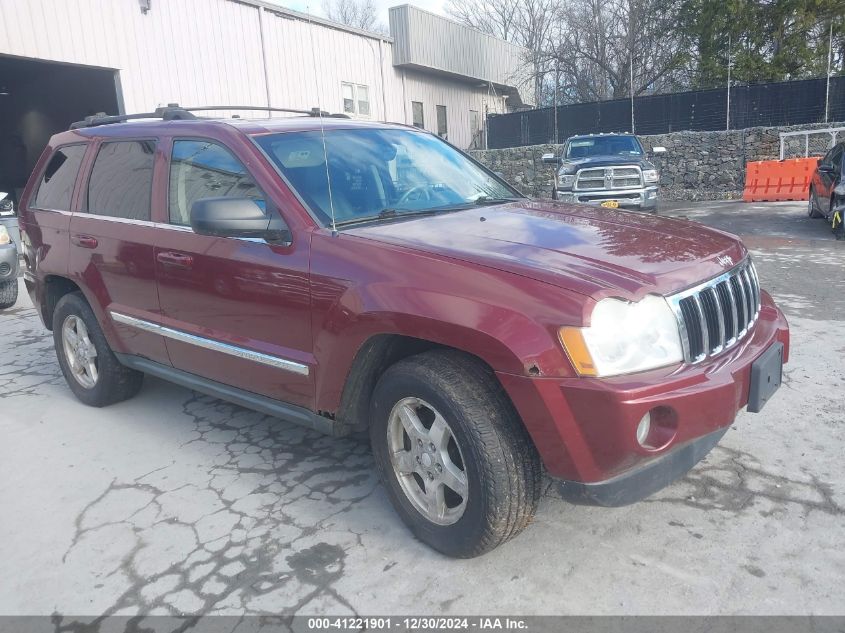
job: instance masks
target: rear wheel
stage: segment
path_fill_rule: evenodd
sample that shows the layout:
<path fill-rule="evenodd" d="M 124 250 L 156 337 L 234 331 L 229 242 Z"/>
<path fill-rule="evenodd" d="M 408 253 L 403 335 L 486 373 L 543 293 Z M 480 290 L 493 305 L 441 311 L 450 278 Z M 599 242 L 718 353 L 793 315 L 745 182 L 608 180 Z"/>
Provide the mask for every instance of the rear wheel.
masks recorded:
<path fill-rule="evenodd" d="M 399 515 L 420 540 L 449 556 L 468 558 L 486 553 L 519 533 L 533 517 L 540 496 L 541 468 L 538 455 L 514 408 L 489 369 L 474 358 L 453 351 L 434 351 L 408 358 L 389 368 L 378 382 L 373 396 L 370 435 L 375 460 L 389 497 Z"/>
<path fill-rule="evenodd" d="M 815 201 L 815 197 L 812 186 L 809 191 L 808 208 L 808 217 L 816 219 L 824 217 L 822 213 L 818 209 Z"/>
<path fill-rule="evenodd" d="M 8 280 L 9 281 L 0 282 L 0 309 L 5 309 L 13 306 L 17 302 L 18 296 L 18 279 Z"/>
<path fill-rule="evenodd" d="M 54 311 L 53 320 L 54 343 L 60 367 L 68 385 L 80 401 L 91 406 L 101 407 L 128 399 L 137 394 L 142 385 L 143 374 L 120 364 L 109 346 L 93 312 L 81 293 L 69 293 L 61 298 Z"/>

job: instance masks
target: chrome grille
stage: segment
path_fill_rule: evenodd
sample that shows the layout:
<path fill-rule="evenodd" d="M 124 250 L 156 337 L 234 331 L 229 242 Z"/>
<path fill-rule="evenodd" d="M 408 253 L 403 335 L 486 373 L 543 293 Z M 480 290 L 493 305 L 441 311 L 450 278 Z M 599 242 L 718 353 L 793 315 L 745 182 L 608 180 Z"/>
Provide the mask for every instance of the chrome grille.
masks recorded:
<path fill-rule="evenodd" d="M 696 363 L 732 347 L 744 338 L 758 318 L 761 305 L 759 283 L 754 265 L 749 257 L 730 271 L 695 287 L 669 297 L 669 301 L 674 310 L 680 326 L 681 340 L 686 362 Z"/>
<path fill-rule="evenodd" d="M 642 177 L 640 167 L 632 166 L 611 166 L 613 167 L 589 168 L 582 169 L 577 172 L 574 187 L 578 191 L 589 191 L 642 188 Z"/>

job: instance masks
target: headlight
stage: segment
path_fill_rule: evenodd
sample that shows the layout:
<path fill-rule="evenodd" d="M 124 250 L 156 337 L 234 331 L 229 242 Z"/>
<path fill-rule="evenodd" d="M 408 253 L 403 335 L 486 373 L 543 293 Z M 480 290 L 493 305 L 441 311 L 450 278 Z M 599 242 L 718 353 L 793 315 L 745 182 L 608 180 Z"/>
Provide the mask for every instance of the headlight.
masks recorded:
<path fill-rule="evenodd" d="M 11 238 L 9 233 L 7 229 L 4 225 L 0 225 L 0 245 L 7 245 L 11 242 Z"/>
<path fill-rule="evenodd" d="M 659 174 L 657 170 L 645 170 L 642 172 L 645 183 L 655 183 L 659 181 Z"/>
<path fill-rule="evenodd" d="M 560 339 L 578 374 L 589 376 L 611 376 L 647 370 L 679 363 L 683 357 L 678 323 L 672 310 L 664 298 L 656 295 L 649 295 L 637 303 L 611 298 L 600 300 L 593 309 L 590 327 L 562 327 L 559 332 Z"/>
<path fill-rule="evenodd" d="M 558 188 L 571 188 L 574 184 L 575 179 L 575 175 L 571 174 L 558 175 Z"/>

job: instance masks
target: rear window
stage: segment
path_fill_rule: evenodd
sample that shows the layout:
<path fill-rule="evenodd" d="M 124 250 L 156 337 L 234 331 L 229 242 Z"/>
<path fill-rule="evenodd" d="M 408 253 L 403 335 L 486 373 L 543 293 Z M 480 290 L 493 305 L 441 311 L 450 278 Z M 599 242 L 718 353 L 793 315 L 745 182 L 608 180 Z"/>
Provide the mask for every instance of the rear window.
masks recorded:
<path fill-rule="evenodd" d="M 87 145 L 82 144 L 59 147 L 51 158 L 39 184 L 34 206 L 41 209 L 69 211 L 71 206 L 71 199 L 74 186 Z"/>
<path fill-rule="evenodd" d="M 90 213 L 99 215 L 137 220 L 150 220 L 151 214 L 150 208 L 155 145 L 155 141 L 149 140 L 106 142 L 99 149 L 88 183 L 86 210 Z"/>

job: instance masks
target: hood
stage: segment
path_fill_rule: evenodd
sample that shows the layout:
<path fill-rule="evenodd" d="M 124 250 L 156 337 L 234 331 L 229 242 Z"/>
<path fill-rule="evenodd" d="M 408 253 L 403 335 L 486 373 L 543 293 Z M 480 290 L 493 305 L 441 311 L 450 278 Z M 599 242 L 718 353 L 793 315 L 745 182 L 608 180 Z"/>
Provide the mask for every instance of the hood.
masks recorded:
<path fill-rule="evenodd" d="M 563 159 L 560 168 L 560 173 L 570 173 L 574 174 L 579 169 L 590 167 L 599 167 L 623 165 L 635 165 L 639 167 L 643 170 L 654 169 L 654 165 L 643 156 L 623 155 L 604 155 L 602 156 L 595 156 L 576 159 Z"/>
<path fill-rule="evenodd" d="M 589 206 L 525 200 L 507 204 L 350 229 L 343 233 L 437 254 L 532 278 L 598 299 L 612 295 L 635 301 L 648 293 L 671 294 L 721 274 L 741 261 L 747 252 L 738 237 L 692 222 Z"/>

